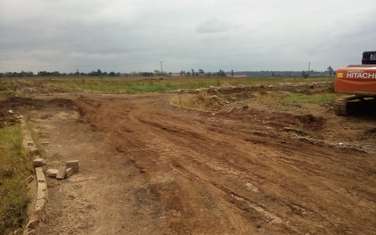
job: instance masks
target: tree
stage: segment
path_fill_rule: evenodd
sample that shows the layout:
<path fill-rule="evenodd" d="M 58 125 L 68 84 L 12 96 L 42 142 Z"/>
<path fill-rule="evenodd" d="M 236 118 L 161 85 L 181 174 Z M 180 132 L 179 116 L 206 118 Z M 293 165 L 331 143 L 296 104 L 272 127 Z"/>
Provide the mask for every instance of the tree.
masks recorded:
<path fill-rule="evenodd" d="M 221 77 L 225 77 L 226 75 L 226 73 L 222 70 L 218 70 L 220 71 L 216 74 Z"/>
<path fill-rule="evenodd" d="M 309 76 L 309 72 L 303 71 L 302 74 L 303 78 L 308 78 Z"/>
<path fill-rule="evenodd" d="M 335 73 L 334 69 L 330 66 L 327 68 L 327 72 L 328 72 L 330 77 L 332 77 Z"/>

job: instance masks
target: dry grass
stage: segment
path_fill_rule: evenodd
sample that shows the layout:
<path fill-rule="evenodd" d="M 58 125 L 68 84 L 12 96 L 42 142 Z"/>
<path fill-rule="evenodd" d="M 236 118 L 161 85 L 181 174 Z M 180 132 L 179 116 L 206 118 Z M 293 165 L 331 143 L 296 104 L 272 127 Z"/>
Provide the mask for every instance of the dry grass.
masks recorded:
<path fill-rule="evenodd" d="M 15 229 L 22 226 L 27 217 L 26 212 L 27 205 L 29 201 L 25 183 L 25 179 L 31 174 L 31 170 L 30 164 L 23 151 L 22 146 L 22 137 L 20 125 L 13 125 L 1 128 L 0 129 L 0 205 L 0 234 L 5 234 L 13 229 Z"/>
<path fill-rule="evenodd" d="M 225 99 L 221 97 L 214 95 L 210 95 L 204 92 L 200 92 L 199 94 L 185 94 L 173 96 L 170 101 L 170 104 L 177 107 L 182 108 L 200 111 L 215 111 L 221 109 L 224 105 L 228 103 L 229 102 Z"/>
<path fill-rule="evenodd" d="M 190 77 L 184 78 L 161 78 L 157 79 L 135 78 L 114 78 L 100 77 L 62 78 L 55 78 L 51 78 L 7 79 L 1 79 L 0 86 L 0 93 L 13 94 L 21 95 L 25 93 L 32 92 L 82 92 L 109 93 L 124 93 L 133 94 L 138 93 L 165 92 L 174 91 L 180 89 L 188 89 L 207 88 L 211 86 L 246 85 L 250 86 L 257 85 L 269 85 L 286 82 L 295 83 L 309 83 L 317 81 L 327 81 L 332 78 L 311 78 L 307 79 L 299 78 L 229 78 L 207 77 L 200 77 L 194 78 Z"/>

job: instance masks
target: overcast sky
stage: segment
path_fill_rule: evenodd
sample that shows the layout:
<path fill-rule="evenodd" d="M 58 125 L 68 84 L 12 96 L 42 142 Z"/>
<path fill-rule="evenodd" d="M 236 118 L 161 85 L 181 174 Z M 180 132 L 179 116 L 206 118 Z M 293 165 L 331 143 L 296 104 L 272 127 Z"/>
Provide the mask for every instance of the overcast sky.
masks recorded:
<path fill-rule="evenodd" d="M 75 71 L 90 71 L 98 68 L 107 71 L 131 72 L 136 71 L 152 71 L 159 68 L 159 62 L 164 60 L 165 70 L 176 71 L 202 68 L 207 71 L 230 70 L 304 70 L 310 60 L 314 69 L 321 70 L 330 65 L 337 67 L 343 65 L 360 63 L 362 50 L 376 50 L 376 0 L 262 0 L 133 0 L 0 0 L 0 72 L 27 70 L 25 71 L 56 70 L 68 72 Z"/>

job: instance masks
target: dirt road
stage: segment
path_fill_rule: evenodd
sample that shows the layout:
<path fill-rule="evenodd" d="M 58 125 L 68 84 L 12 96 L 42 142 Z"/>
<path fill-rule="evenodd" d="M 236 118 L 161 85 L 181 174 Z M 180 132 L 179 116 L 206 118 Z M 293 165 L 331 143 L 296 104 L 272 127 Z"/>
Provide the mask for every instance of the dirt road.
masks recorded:
<path fill-rule="evenodd" d="M 52 101 L 37 110 L 29 113 L 30 122 L 38 135 L 47 159 L 52 165 L 68 159 L 79 159 L 81 163 L 81 173 L 61 182 L 50 180 L 48 211 L 48 221 L 41 227 L 40 234 L 376 234 L 376 157 L 374 153 L 364 152 L 356 148 L 336 147 L 325 142 L 314 142 L 307 138 L 296 138 L 288 131 L 299 125 L 308 132 L 326 134 L 326 128 L 321 119 L 304 116 L 250 108 L 235 112 L 200 112 L 181 109 L 171 106 L 169 102 L 171 95 L 115 96 L 86 95 L 79 97 L 69 97 L 68 101 Z M 348 126 L 343 126 L 339 133 L 343 132 Z"/>

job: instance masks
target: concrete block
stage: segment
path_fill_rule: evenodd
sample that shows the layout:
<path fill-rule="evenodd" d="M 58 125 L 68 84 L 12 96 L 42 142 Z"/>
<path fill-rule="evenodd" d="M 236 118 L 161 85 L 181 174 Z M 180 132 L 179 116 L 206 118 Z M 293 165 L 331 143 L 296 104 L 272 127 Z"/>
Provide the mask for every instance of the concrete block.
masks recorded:
<path fill-rule="evenodd" d="M 46 179 L 44 174 L 43 169 L 42 167 L 39 167 L 35 168 L 35 169 L 37 181 L 38 182 L 46 182 Z"/>
<path fill-rule="evenodd" d="M 37 188 L 37 200 L 42 199 L 46 199 L 47 201 L 48 195 L 47 184 L 44 182 L 39 182 Z"/>
<path fill-rule="evenodd" d="M 56 177 L 56 179 L 60 180 L 65 179 L 66 175 L 66 171 L 67 167 L 65 165 L 61 167 L 60 167 L 58 171 L 58 173 Z"/>
<path fill-rule="evenodd" d="M 67 178 L 73 175 L 74 173 L 74 172 L 73 168 L 67 168 L 66 171 L 66 176 Z"/>
<path fill-rule="evenodd" d="M 77 160 L 73 160 L 69 161 L 66 161 L 65 163 L 67 168 L 72 168 L 74 173 L 78 173 L 79 171 L 79 161 Z"/>
<path fill-rule="evenodd" d="M 33 166 L 36 167 L 41 167 L 45 165 L 46 165 L 46 161 L 44 159 L 40 158 L 37 158 L 33 160 Z"/>
<path fill-rule="evenodd" d="M 58 170 L 56 169 L 49 169 L 46 171 L 46 175 L 51 178 L 56 178 L 58 173 Z"/>
<path fill-rule="evenodd" d="M 39 217 L 37 218 L 42 218 L 44 214 L 45 204 L 46 206 L 47 200 L 48 199 L 37 199 L 37 200 L 35 204 L 35 211 L 34 209 L 35 214 Z"/>

